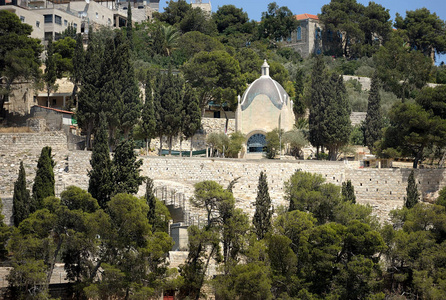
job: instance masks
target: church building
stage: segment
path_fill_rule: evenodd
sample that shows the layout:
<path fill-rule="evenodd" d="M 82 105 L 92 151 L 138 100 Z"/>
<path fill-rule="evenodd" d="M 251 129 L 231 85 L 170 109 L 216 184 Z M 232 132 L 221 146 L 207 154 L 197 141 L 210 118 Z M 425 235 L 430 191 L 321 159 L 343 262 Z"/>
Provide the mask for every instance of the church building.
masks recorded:
<path fill-rule="evenodd" d="M 261 68 L 261 77 L 251 83 L 244 93 L 242 97 L 238 99 L 238 105 L 235 116 L 236 126 L 236 131 L 239 131 L 245 135 L 247 139 L 245 153 L 256 152 L 262 152 L 266 144 L 266 133 L 278 128 L 285 132 L 292 129 L 295 121 L 293 110 L 293 103 L 286 91 L 279 83 L 270 77 L 269 72 L 269 64 L 265 61 Z"/>

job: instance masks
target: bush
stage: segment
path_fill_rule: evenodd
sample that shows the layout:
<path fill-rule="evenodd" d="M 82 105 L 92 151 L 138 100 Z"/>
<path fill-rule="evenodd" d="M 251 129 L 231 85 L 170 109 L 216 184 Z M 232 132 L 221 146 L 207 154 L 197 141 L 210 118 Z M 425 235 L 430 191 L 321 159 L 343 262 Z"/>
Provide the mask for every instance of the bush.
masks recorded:
<path fill-rule="evenodd" d="M 237 158 L 238 154 L 241 150 L 246 138 L 241 132 L 235 132 L 230 135 L 228 148 L 226 153 L 225 153 L 227 157 L 233 158 Z"/>
<path fill-rule="evenodd" d="M 266 136 L 266 140 L 267 144 L 266 149 L 266 157 L 269 159 L 274 159 L 277 154 L 279 153 L 280 149 L 281 146 L 283 147 L 283 142 L 282 145 L 280 144 L 280 140 L 279 131 L 277 128 L 272 131 L 267 133 Z"/>

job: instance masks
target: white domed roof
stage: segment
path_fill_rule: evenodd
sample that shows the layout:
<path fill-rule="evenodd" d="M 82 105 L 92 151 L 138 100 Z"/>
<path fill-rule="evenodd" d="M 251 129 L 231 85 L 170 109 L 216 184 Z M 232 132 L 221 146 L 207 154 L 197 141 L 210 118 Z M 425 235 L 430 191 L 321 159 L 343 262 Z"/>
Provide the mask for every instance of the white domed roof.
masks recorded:
<path fill-rule="evenodd" d="M 264 64 L 262 66 L 262 76 L 249 85 L 242 97 L 241 105 L 241 109 L 244 110 L 251 104 L 255 97 L 262 94 L 267 96 L 271 101 L 278 109 L 282 109 L 283 104 L 287 104 L 288 96 L 286 92 L 282 86 L 276 81 L 272 79 L 269 75 L 269 66 L 265 60 Z"/>

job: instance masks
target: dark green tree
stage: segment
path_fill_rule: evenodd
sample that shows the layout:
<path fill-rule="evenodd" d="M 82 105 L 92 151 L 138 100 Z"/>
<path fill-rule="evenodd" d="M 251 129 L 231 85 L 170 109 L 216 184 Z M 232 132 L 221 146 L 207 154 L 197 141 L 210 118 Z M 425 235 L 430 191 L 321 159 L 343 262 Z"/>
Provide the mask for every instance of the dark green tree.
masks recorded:
<path fill-rule="evenodd" d="M 66 37 L 57 41 L 53 43 L 54 53 L 54 57 L 56 68 L 56 74 L 57 78 L 61 78 L 65 76 L 73 74 L 73 67 L 74 69 L 73 62 L 74 53 L 76 46 L 76 40 L 70 37 Z"/>
<path fill-rule="evenodd" d="M 254 214 L 253 221 L 254 226 L 257 237 L 260 240 L 264 238 L 267 232 L 271 230 L 272 225 L 272 220 L 273 210 L 269 193 L 268 188 L 267 178 L 265 173 L 261 170 L 257 191 L 257 195 L 255 205 L 256 209 Z"/>
<path fill-rule="evenodd" d="M 54 163 L 52 159 L 51 152 L 51 147 L 46 146 L 42 148 L 40 156 L 37 165 L 37 169 L 35 178 L 34 183 L 32 188 L 33 198 L 32 205 L 30 205 L 30 213 L 32 213 L 39 209 L 43 207 L 43 200 L 48 197 L 55 195 L 55 182 L 53 169 Z"/>
<path fill-rule="evenodd" d="M 342 77 L 334 73 L 333 73 L 328 80 L 324 91 L 325 113 L 322 121 L 324 130 L 322 133 L 323 141 L 323 145 L 329 149 L 329 160 L 337 160 L 337 156 L 340 148 L 349 142 L 351 131 L 351 124 L 350 115 L 351 111 Z"/>
<path fill-rule="evenodd" d="M 152 233 L 155 229 L 156 211 L 156 198 L 154 194 L 154 189 L 153 180 L 150 178 L 146 178 L 146 190 L 145 199 L 149 209 L 148 210 L 147 216 L 149 223 L 152 227 Z"/>
<path fill-rule="evenodd" d="M 435 53 L 440 54 L 446 53 L 446 26 L 445 21 L 439 18 L 436 13 L 431 13 L 427 8 L 423 7 L 424 8 L 417 9 L 413 11 L 406 11 L 406 15 L 404 19 L 397 12 L 395 20 L 395 28 L 402 30 L 405 34 L 411 47 L 420 51 L 427 56 L 433 59 L 435 58 Z"/>
<path fill-rule="evenodd" d="M 89 184 L 88 191 L 98 202 L 101 208 L 105 208 L 110 198 L 113 191 L 112 172 L 112 165 L 110 157 L 106 119 L 104 113 L 100 113 L 99 128 L 95 136 L 91 158 L 90 163 L 92 169 L 88 172 L 89 180 Z"/>
<path fill-rule="evenodd" d="M 196 7 L 187 11 L 184 17 L 178 25 L 179 30 L 184 33 L 188 32 L 197 31 L 209 35 L 215 35 L 216 31 L 216 26 L 214 21 L 208 15 L 204 10 L 198 7 Z"/>
<path fill-rule="evenodd" d="M 130 50 L 133 50 L 133 26 L 132 15 L 131 6 L 131 2 L 128 2 L 127 14 L 126 33 L 127 40 L 129 44 Z"/>
<path fill-rule="evenodd" d="M 404 200 L 405 207 L 409 208 L 409 209 L 414 207 L 419 201 L 420 199 L 420 194 L 418 191 L 417 185 L 415 179 L 414 170 L 411 170 L 411 173 L 409 174 L 407 186 L 406 191 L 406 197 L 404 198 L 405 202 Z"/>
<path fill-rule="evenodd" d="M 277 154 L 281 155 L 280 150 L 284 148 L 283 141 L 282 142 L 281 139 L 280 135 L 283 135 L 283 130 L 280 130 L 276 128 L 266 134 L 266 143 L 267 141 L 266 150 L 266 157 L 270 159 L 274 159 L 275 158 Z"/>
<path fill-rule="evenodd" d="M 14 226 L 18 227 L 21 221 L 27 218 L 30 212 L 30 195 L 29 191 L 26 187 L 26 175 L 25 170 L 23 165 L 23 161 L 20 162 L 20 167 L 17 181 L 14 184 L 13 207 L 13 214 Z"/>
<path fill-rule="evenodd" d="M 190 140 L 190 156 L 192 156 L 193 142 L 193 137 L 197 131 L 201 128 L 201 112 L 199 104 L 199 98 L 195 90 L 190 87 L 187 83 L 184 91 L 183 102 L 184 110 L 185 110 L 182 127 L 181 131 L 185 138 Z"/>
<path fill-rule="evenodd" d="M 46 93 L 47 91 L 47 104 L 48 108 L 50 106 L 50 102 L 49 98 L 52 91 L 56 91 L 57 90 L 57 86 L 55 84 L 57 77 L 57 68 L 55 59 L 53 43 L 52 42 L 52 38 L 48 40 L 45 62 L 45 71 L 43 77 Z"/>
<path fill-rule="evenodd" d="M 323 145 L 323 132 L 325 129 L 323 125 L 325 109 L 324 88 L 325 90 L 324 79 L 324 73 L 325 67 L 322 56 L 317 56 L 312 71 L 310 88 L 309 93 L 310 97 L 309 118 L 309 140 L 314 147 L 316 147 L 317 155 L 319 154 L 319 150 Z"/>
<path fill-rule="evenodd" d="M 164 8 L 164 12 L 162 13 L 154 13 L 154 18 L 171 25 L 174 25 L 181 22 L 184 18 L 186 14 L 190 9 L 191 11 L 191 5 L 184 0 L 175 1 L 171 0 L 168 3 L 167 7 Z"/>
<path fill-rule="evenodd" d="M 32 31 L 32 27 L 20 21 L 19 17 L 15 14 L 6 10 L 0 10 L 0 26 L 2 34 L 0 36 L 0 118 L 4 118 L 4 103 L 7 101 L 13 90 L 13 83 L 18 80 L 35 80 L 39 79 L 41 72 L 39 68 L 41 64 L 40 59 L 40 55 L 42 51 L 42 47 L 40 40 L 29 37 Z"/>
<path fill-rule="evenodd" d="M 227 35 L 233 34 L 236 32 L 246 32 L 246 25 L 249 21 L 248 14 L 243 11 L 243 8 L 238 8 L 233 5 L 224 5 L 218 7 L 217 11 L 211 15 L 216 24 L 218 32 Z"/>
<path fill-rule="evenodd" d="M 343 182 L 341 191 L 342 197 L 344 201 L 349 201 L 353 203 L 353 204 L 356 203 L 356 197 L 354 191 L 354 187 L 351 182 L 351 180 L 347 180 L 347 182 Z"/>
<path fill-rule="evenodd" d="M 368 100 L 367 113 L 364 126 L 365 128 L 365 144 L 373 153 L 374 149 L 374 144 L 381 139 L 382 135 L 383 120 L 381 112 L 381 97 L 379 93 L 379 82 L 378 75 L 374 74 L 372 78 L 371 88 L 370 88 Z"/>
<path fill-rule="evenodd" d="M 91 149 L 91 136 L 98 123 L 99 117 L 99 113 L 101 110 L 101 94 L 100 94 L 102 82 L 101 69 L 101 62 L 102 52 L 99 45 L 93 37 L 92 28 L 89 32 L 89 41 L 87 50 L 85 56 L 85 61 L 84 68 L 78 70 L 82 80 L 81 79 L 82 88 L 79 93 L 78 98 L 78 104 L 75 116 L 78 122 L 79 127 L 86 132 L 86 149 Z"/>
<path fill-rule="evenodd" d="M 376 69 L 379 77 L 385 89 L 392 92 L 404 101 L 405 99 L 415 97 L 414 92 L 424 87 L 429 78 L 432 67 L 432 60 L 424 55 L 420 52 L 410 47 L 404 38 L 404 34 L 398 31 L 396 31 L 391 34 L 390 40 L 380 47 L 373 57 L 376 64 Z"/>
<path fill-rule="evenodd" d="M 303 69 L 299 68 L 296 71 L 295 79 L 294 81 L 295 97 L 293 103 L 293 110 L 296 119 L 304 117 L 304 116 L 306 112 L 306 106 L 304 100 L 303 94 L 304 88 L 304 73 Z"/>
<path fill-rule="evenodd" d="M 261 22 L 259 28 L 259 32 L 261 37 L 271 39 L 275 41 L 279 41 L 290 36 L 291 32 L 297 28 L 298 22 L 293 14 L 289 8 L 285 6 L 279 6 L 276 2 L 268 3 L 268 7 L 266 12 L 262 12 Z"/>
<path fill-rule="evenodd" d="M 156 124 L 154 103 L 153 94 L 154 92 L 152 88 L 152 79 L 150 76 L 151 73 L 150 70 L 147 72 L 147 76 L 145 86 L 145 99 L 141 114 L 141 130 L 144 138 L 146 142 L 146 154 L 148 155 L 150 144 L 150 140 L 156 136 Z"/>
<path fill-rule="evenodd" d="M 83 45 L 83 38 L 81 34 L 78 34 L 74 37 L 76 37 L 76 44 L 72 61 L 73 63 L 73 70 L 71 78 L 71 81 L 74 83 L 73 96 L 77 98 L 77 94 L 79 86 L 83 79 L 84 72 L 87 67 L 85 65 L 85 51 Z"/>
<path fill-rule="evenodd" d="M 138 160 L 134 148 L 134 143 L 133 139 L 121 141 L 116 147 L 112 162 L 113 195 L 120 193 L 136 194 L 143 181 L 144 177 L 140 175 L 140 168 L 143 163 L 142 160 Z"/>

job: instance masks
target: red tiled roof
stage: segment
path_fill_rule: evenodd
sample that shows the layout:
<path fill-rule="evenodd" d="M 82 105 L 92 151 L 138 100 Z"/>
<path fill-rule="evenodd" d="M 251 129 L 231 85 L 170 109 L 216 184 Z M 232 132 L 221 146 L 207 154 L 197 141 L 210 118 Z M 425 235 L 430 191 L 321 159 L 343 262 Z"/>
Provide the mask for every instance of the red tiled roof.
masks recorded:
<path fill-rule="evenodd" d="M 51 110 L 62 113 L 70 114 L 74 114 L 74 112 L 58 109 L 44 106 L 39 105 L 35 105 L 35 106 L 46 109 Z"/>
<path fill-rule="evenodd" d="M 317 15 L 307 14 L 306 13 L 304 14 L 295 15 L 296 20 L 298 20 L 313 19 L 318 20 L 318 16 Z"/>

